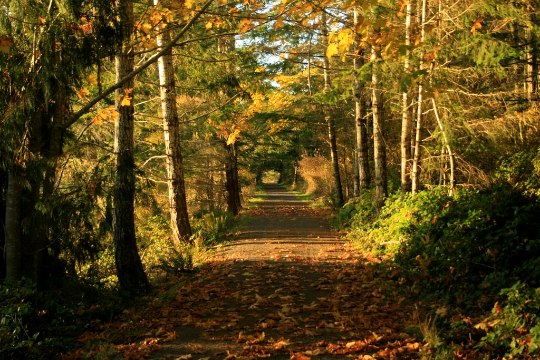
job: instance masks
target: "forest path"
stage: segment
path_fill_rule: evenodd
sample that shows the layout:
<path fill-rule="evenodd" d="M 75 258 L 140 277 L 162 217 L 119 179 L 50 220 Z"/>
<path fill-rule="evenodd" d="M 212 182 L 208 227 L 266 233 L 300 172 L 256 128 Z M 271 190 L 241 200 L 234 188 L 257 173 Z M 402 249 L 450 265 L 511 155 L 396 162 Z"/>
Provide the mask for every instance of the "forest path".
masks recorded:
<path fill-rule="evenodd" d="M 152 319 L 157 323 L 175 324 L 174 331 L 158 352 L 152 354 L 152 359 L 256 359 L 260 358 L 283 359 L 340 359 L 344 358 L 367 359 L 377 358 L 396 359 L 419 358 L 421 343 L 404 332 L 411 319 L 412 308 L 396 289 L 397 283 L 390 278 L 381 278 L 374 265 L 354 252 L 330 228 L 322 211 L 310 208 L 308 202 L 298 200 L 294 194 L 275 184 L 265 186 L 267 196 L 258 207 L 250 212 L 250 222 L 240 230 L 236 241 L 218 251 L 214 259 L 174 291 L 172 302 L 163 307 L 159 319 Z"/>

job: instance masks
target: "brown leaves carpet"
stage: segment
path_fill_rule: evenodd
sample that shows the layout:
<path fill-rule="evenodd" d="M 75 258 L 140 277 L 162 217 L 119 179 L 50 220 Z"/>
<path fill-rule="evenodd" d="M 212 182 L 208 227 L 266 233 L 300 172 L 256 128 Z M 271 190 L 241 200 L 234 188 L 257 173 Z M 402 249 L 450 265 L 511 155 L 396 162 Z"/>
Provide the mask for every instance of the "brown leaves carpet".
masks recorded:
<path fill-rule="evenodd" d="M 101 333 L 87 333 L 78 341 L 85 342 L 98 339 L 108 340 L 109 348 L 101 346 L 91 353 L 72 353 L 64 359 L 96 357 L 104 359 L 111 346 L 125 359 L 260 359 L 416 359 L 422 357 L 423 344 L 406 330 L 413 319 L 414 309 L 400 285 L 397 276 L 377 270 L 378 260 L 364 257 L 351 249 L 328 225 L 326 213 L 311 207 L 278 185 L 266 185 L 267 197 L 257 209 L 251 211 L 249 224 L 240 229 L 235 241 L 219 250 L 211 260 L 194 274 L 186 274 L 171 285 L 159 288 L 158 294 L 146 301 L 143 310 L 140 305 L 125 311 L 121 319 L 108 325 Z"/>
<path fill-rule="evenodd" d="M 370 261 L 353 252 L 328 226 L 324 212 L 310 208 L 306 202 L 298 201 L 294 195 L 277 185 L 266 185 L 267 198 L 258 209 L 251 211 L 249 224 L 241 230 L 237 240 L 220 251 L 212 262 L 176 292 L 174 306 L 168 306 L 163 320 L 174 318 L 180 324 L 175 329 L 176 339 L 163 343 L 160 351 L 152 354 L 152 359 L 338 359 L 342 358 L 365 359 L 419 359 L 422 343 L 404 332 L 412 319 L 413 310 L 397 289 L 398 284 L 390 278 L 381 278 Z"/>

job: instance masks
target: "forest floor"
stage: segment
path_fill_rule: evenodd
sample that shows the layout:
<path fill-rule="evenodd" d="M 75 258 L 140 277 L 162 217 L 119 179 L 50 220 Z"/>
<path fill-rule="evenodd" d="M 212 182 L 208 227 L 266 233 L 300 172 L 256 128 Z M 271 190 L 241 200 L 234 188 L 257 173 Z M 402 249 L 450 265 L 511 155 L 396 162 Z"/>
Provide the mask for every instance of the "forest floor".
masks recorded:
<path fill-rule="evenodd" d="M 143 311 L 136 306 L 123 313 L 131 321 L 116 324 L 116 330 L 124 334 L 114 346 L 126 358 L 175 359 L 256 359 L 260 358 L 283 359 L 421 359 L 424 345 L 418 338 L 418 320 L 407 290 L 400 287 L 398 278 L 389 271 L 380 271 L 380 261 L 364 257 L 355 251 L 330 228 L 327 221 L 328 212 L 310 207 L 309 201 L 301 201 L 291 192 L 275 184 L 264 185 L 266 194 L 257 208 L 250 210 L 248 222 L 239 229 L 235 239 L 215 252 L 210 260 L 195 272 L 180 278 L 174 286 L 164 287 Z M 136 328 L 139 334 L 126 338 L 125 334 Z"/>

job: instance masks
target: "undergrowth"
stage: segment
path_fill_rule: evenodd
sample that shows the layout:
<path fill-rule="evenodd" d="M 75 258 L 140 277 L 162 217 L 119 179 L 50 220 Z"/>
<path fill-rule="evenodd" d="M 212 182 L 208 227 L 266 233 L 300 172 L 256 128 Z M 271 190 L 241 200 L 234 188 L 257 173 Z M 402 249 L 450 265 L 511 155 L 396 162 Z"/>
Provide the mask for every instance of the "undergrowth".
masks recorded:
<path fill-rule="evenodd" d="M 112 244 L 112 241 L 102 247 L 96 260 L 78 269 L 77 278 L 64 278 L 49 289 L 37 291 L 35 285 L 26 280 L 21 282 L 8 282 L 0 284 L 0 359 L 26 359 L 59 358 L 61 354 L 73 348 L 81 349 L 80 339 L 87 333 L 100 330 L 107 323 L 112 321 L 123 314 L 125 308 L 133 305 L 133 299 L 123 297 L 118 290 Z M 191 221 L 193 233 L 193 244 L 174 247 L 170 237 L 169 224 L 162 215 L 149 216 L 138 229 L 138 241 L 142 262 L 152 283 L 156 285 L 164 281 L 177 279 L 184 273 L 195 271 L 198 266 L 204 262 L 207 249 L 226 239 L 227 235 L 236 222 L 233 216 L 223 211 L 216 210 L 197 214 Z M 99 343 L 85 342 L 80 351 L 93 358 L 107 358 L 119 355 L 112 345 L 114 338 L 103 338 Z"/>
<path fill-rule="evenodd" d="M 540 343 L 540 327 L 538 320 L 540 305 L 540 223 L 537 218 L 540 213 L 540 202 L 538 198 L 539 166 L 538 155 L 530 164 L 531 157 L 524 155 L 502 162 L 498 176 L 499 184 L 480 190 L 465 186 L 449 194 L 449 188 L 438 187 L 421 191 L 416 195 L 402 197 L 397 193 L 390 196 L 378 216 L 374 207 L 372 193 L 366 192 L 359 198 L 347 204 L 335 217 L 335 223 L 344 225 L 348 232 L 348 237 L 356 247 L 377 257 L 386 258 L 393 268 L 399 269 L 403 284 L 423 302 L 433 304 L 423 320 L 424 338 L 430 338 L 430 357 L 435 358 L 478 358 L 483 359 L 538 358 Z"/>

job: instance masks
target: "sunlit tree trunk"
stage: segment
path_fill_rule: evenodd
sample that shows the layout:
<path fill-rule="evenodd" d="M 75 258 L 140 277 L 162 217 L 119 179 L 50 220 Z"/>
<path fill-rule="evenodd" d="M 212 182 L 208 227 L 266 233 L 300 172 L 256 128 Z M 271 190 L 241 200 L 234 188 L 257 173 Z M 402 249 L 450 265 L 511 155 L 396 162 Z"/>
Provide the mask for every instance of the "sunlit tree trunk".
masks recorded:
<path fill-rule="evenodd" d="M 418 102 L 417 106 L 415 135 L 414 150 L 412 172 L 411 179 L 412 185 L 411 190 L 412 194 L 416 194 L 419 190 L 420 185 L 419 180 L 420 172 L 421 152 L 422 140 L 421 136 L 423 112 L 423 86 L 421 81 L 418 86 Z M 425 37 L 425 26 L 427 5 L 427 1 L 423 0 L 422 3 L 420 24 L 421 24 L 420 32 L 421 30 L 420 39 L 421 43 L 423 44 Z M 424 64 L 425 60 L 425 53 L 423 50 L 420 55 L 420 68 L 421 70 L 425 68 Z"/>
<path fill-rule="evenodd" d="M 113 235 L 115 251 L 115 258 L 117 273 L 121 289 L 127 292 L 136 294 L 146 292 L 150 286 L 143 268 L 137 247 L 134 219 L 134 206 L 135 184 L 133 147 L 134 149 L 134 118 L 133 91 L 134 81 L 130 80 L 117 91 L 117 97 L 116 106 L 119 116 L 115 123 L 115 139 L 114 150 L 116 158 L 113 196 L 114 200 Z M 119 46 L 115 57 L 116 77 L 117 82 L 134 69 L 134 58 L 132 49 L 129 45 L 131 33 L 133 26 L 133 3 L 129 0 L 117 0 L 116 4 L 122 33 L 123 46 Z"/>
<path fill-rule="evenodd" d="M 366 112 L 365 91 L 358 78 L 358 72 L 364 64 L 363 53 L 361 52 L 353 58 L 353 65 L 355 70 L 354 79 L 355 118 L 355 177 L 354 196 L 358 196 L 362 190 L 366 189 L 369 185 L 370 179 L 368 152 L 368 142 Z M 354 19 L 355 27 L 359 23 L 359 9 L 355 6 L 354 13 Z M 357 45 L 359 42 L 359 37 L 357 34 Z"/>
<path fill-rule="evenodd" d="M 169 208 L 173 241 L 178 245 L 181 243 L 189 243 L 192 235 L 187 206 L 184 176 L 178 113 L 177 114 L 175 79 L 172 54 L 172 50 L 170 50 L 158 59 L 158 64 L 160 84 L 160 93 L 166 155 L 166 164 L 168 177 L 169 203 Z M 165 46 L 171 41 L 169 29 L 166 25 L 157 37 L 157 44 L 161 47 Z M 158 4 L 158 0 L 154 0 L 156 7 Z"/>
<path fill-rule="evenodd" d="M 344 203 L 339 164 L 335 127 L 334 121 L 329 106 L 324 106 L 324 113 L 328 126 L 328 136 L 330 144 L 330 150 L 333 169 L 334 193 L 334 198 L 337 207 L 342 207 Z M 329 58 L 324 55 L 324 67 L 323 71 L 324 81 L 324 92 L 327 93 L 331 91 L 330 67 Z M 326 22 L 327 18 L 325 13 L 323 11 L 322 20 L 322 28 L 323 44 L 325 49 L 328 48 L 329 39 L 328 38 L 328 30 Z"/>
<path fill-rule="evenodd" d="M 382 98 L 379 80 L 379 57 L 376 46 L 373 46 L 372 51 L 373 70 L 372 71 L 372 106 L 373 128 L 374 153 L 375 175 L 375 183 L 376 189 L 375 201 L 377 210 L 380 211 L 384 204 L 385 200 L 388 195 L 387 180 L 386 154 L 384 136 L 384 116 L 382 110 Z"/>
<path fill-rule="evenodd" d="M 408 84 L 404 84 L 406 88 L 402 95 L 402 118 L 401 141 L 401 187 L 402 197 L 411 190 L 410 164 L 411 156 L 411 119 L 409 99 L 409 89 Z M 404 70 L 405 76 L 410 76 L 410 54 L 411 22 L 412 0 L 407 2 L 406 9 L 405 32 L 405 45 L 407 48 L 404 63 Z"/>

